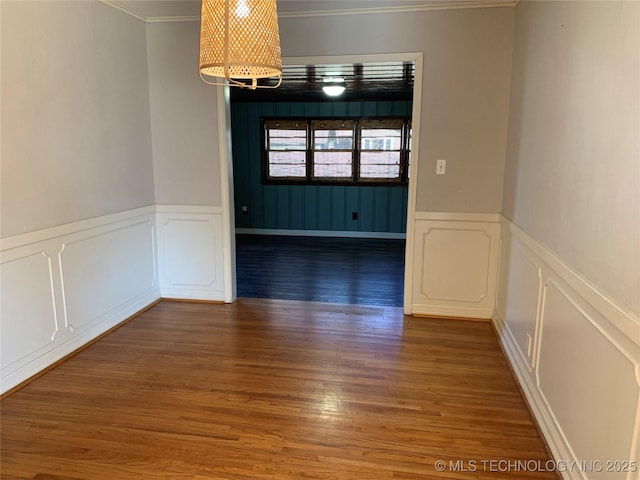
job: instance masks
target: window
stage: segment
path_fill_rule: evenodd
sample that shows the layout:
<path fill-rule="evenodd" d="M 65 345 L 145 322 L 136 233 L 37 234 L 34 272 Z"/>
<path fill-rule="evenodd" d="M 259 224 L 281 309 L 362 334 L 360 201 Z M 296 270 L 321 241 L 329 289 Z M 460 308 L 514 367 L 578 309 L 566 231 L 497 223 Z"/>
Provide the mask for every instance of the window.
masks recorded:
<path fill-rule="evenodd" d="M 311 120 L 311 126 L 313 141 L 312 156 L 313 174 L 312 179 L 339 179 L 349 181 L 353 178 L 354 150 L 354 130 L 355 122 L 351 120 Z"/>
<path fill-rule="evenodd" d="M 267 161 L 269 166 L 268 175 L 272 178 L 281 178 L 279 179 L 291 178 L 306 179 L 307 175 L 306 166 L 307 136 L 307 127 L 306 122 L 288 121 L 285 120 L 281 121 L 265 121 L 265 144 L 268 157 Z"/>
<path fill-rule="evenodd" d="M 263 182 L 270 183 L 381 184 L 401 184 L 407 182 L 410 150 L 410 120 L 405 118 L 392 118 L 350 119 L 263 119 Z"/>
<path fill-rule="evenodd" d="M 401 179 L 401 165 L 403 149 L 403 134 L 404 120 L 384 119 L 382 120 L 361 120 L 360 125 L 360 133 L 361 145 L 358 177 L 362 179 Z"/>

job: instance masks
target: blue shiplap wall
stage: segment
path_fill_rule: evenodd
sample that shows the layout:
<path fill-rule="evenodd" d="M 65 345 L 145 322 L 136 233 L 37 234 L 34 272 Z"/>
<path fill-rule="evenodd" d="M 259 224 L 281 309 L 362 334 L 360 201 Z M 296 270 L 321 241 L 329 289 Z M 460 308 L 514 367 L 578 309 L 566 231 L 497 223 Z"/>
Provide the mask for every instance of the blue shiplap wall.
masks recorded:
<path fill-rule="evenodd" d="M 263 185 L 261 181 L 261 117 L 277 116 L 282 117 L 366 117 L 411 116 L 411 101 L 361 101 L 357 102 L 277 103 L 255 103 L 233 102 L 231 106 L 233 161 L 234 165 L 235 217 L 236 228 L 344 231 L 404 233 L 406 229 L 407 201 L 407 186 L 347 186 L 303 185 Z M 244 205 L 248 207 L 248 214 L 243 214 L 240 208 Z M 358 212 L 358 220 L 352 220 L 352 212 Z"/>

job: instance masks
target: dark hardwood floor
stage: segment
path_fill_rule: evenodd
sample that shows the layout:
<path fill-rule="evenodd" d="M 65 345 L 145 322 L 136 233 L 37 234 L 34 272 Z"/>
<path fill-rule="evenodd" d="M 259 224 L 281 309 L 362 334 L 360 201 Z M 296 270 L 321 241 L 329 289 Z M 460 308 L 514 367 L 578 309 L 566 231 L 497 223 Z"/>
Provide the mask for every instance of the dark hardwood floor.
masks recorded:
<path fill-rule="evenodd" d="M 145 479 L 221 480 L 392 480 L 544 480 L 556 478 L 551 472 L 492 469 L 487 462 L 539 461 L 543 466 L 548 457 L 489 323 L 404 317 L 400 308 L 359 306 L 243 298 L 232 305 L 161 302 L 1 402 L 0 469 L 2 479 L 71 480 L 138 480 Z"/>
<path fill-rule="evenodd" d="M 236 235 L 237 284 L 239 297 L 267 298 L 379 306 L 403 306 L 404 240 L 244 235 Z"/>

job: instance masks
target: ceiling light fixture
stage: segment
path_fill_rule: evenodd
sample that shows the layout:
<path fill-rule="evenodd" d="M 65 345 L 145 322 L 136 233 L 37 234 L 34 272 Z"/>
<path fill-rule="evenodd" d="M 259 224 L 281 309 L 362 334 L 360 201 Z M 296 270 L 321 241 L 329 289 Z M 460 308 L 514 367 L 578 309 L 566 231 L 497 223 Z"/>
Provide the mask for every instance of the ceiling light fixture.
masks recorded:
<path fill-rule="evenodd" d="M 344 78 L 333 77 L 329 78 L 326 78 L 323 80 L 324 84 L 322 89 L 326 95 L 330 96 L 339 96 L 345 91 Z"/>
<path fill-rule="evenodd" d="M 282 80 L 282 66 L 276 0 L 202 0 L 199 73 L 204 82 L 213 85 L 229 85 L 249 89 L 278 87 Z M 277 78 L 277 85 L 258 85 L 258 79 Z M 228 83 L 222 82 L 223 77 Z"/>

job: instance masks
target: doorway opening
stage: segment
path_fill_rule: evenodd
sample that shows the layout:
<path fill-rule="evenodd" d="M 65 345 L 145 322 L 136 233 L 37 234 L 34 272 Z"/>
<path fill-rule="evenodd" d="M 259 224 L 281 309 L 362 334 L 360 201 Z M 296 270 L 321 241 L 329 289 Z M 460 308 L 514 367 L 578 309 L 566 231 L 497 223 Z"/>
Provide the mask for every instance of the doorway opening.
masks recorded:
<path fill-rule="evenodd" d="M 414 114 L 413 96 L 417 54 L 405 54 L 402 58 L 383 56 L 339 57 L 302 59 L 285 59 L 283 88 L 258 92 L 232 91 L 230 104 L 233 157 L 234 206 L 236 265 L 238 296 L 289 299 L 370 305 L 401 306 L 406 303 L 407 266 L 404 261 L 410 246 L 405 243 L 411 199 L 409 178 L 416 169 L 410 167 L 409 156 L 412 147 L 411 130 Z M 301 121 L 307 134 L 302 152 L 296 153 L 305 165 L 296 166 L 281 155 L 269 155 L 269 137 L 265 133 L 266 120 Z M 338 76 L 346 87 L 344 96 L 338 99 L 327 98 L 321 87 L 329 75 L 334 81 Z M 324 132 L 324 142 L 333 142 L 351 160 L 346 174 L 339 154 L 321 143 Z M 278 169 L 282 166 L 297 169 L 292 176 L 290 169 L 281 179 Z M 383 121 L 400 121 L 396 132 Z M 348 127 L 332 125 L 318 126 L 335 121 L 346 123 Z M 281 145 L 281 152 L 289 153 L 291 145 Z M 350 145 L 344 148 L 346 136 Z"/>

